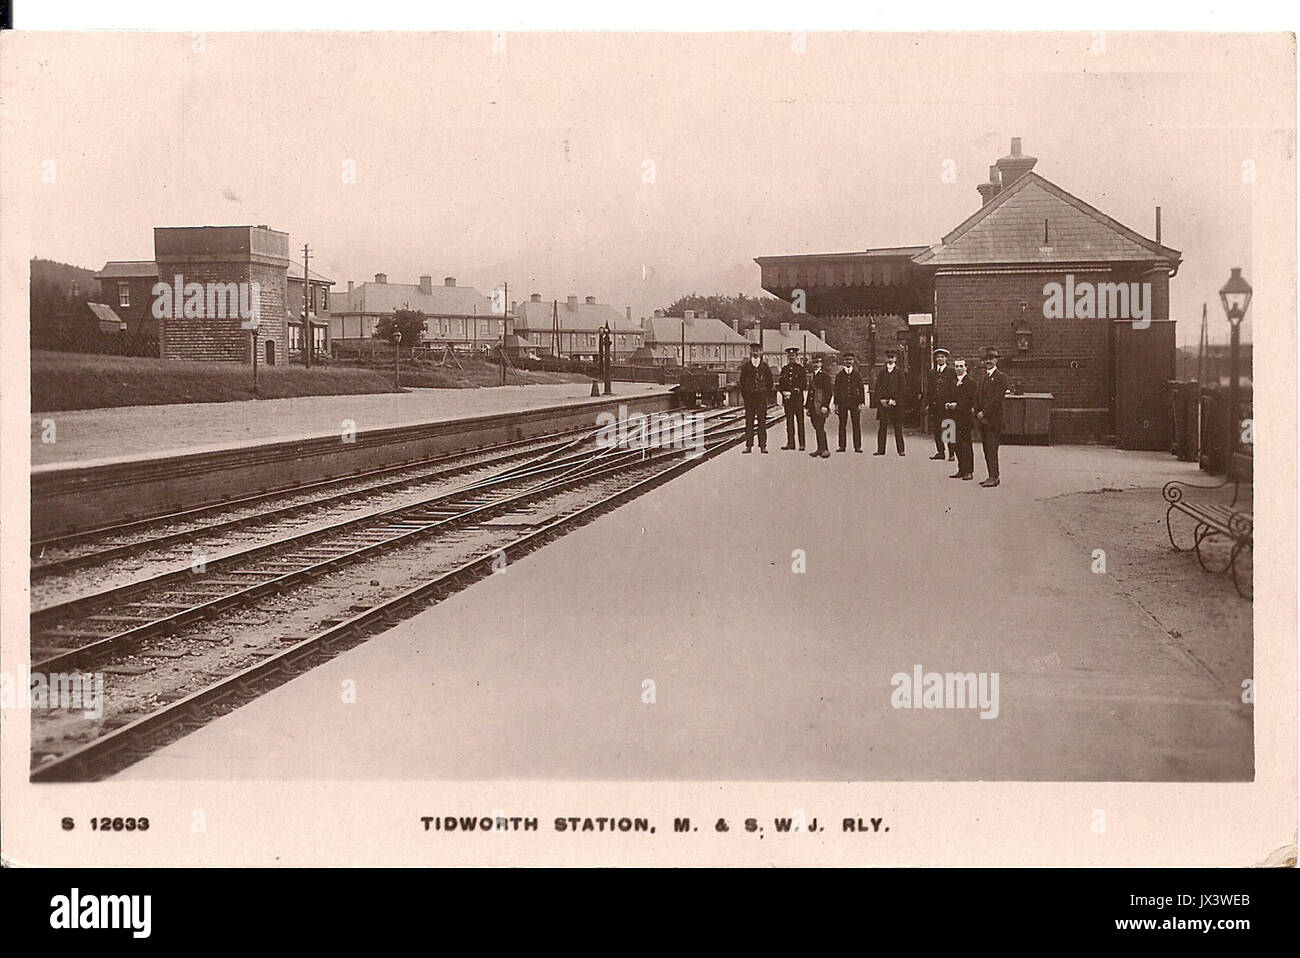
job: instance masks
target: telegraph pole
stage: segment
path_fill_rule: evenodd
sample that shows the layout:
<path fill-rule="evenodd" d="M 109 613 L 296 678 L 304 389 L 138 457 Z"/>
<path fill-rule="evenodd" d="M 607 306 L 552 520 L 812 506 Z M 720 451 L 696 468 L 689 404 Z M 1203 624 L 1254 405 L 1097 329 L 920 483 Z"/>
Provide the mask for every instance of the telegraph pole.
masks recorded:
<path fill-rule="evenodd" d="M 304 243 L 303 250 L 303 271 L 304 275 L 303 292 L 303 346 L 304 364 L 307 369 L 311 366 L 313 339 L 310 316 L 310 285 L 308 267 L 310 249 L 308 245 Z"/>

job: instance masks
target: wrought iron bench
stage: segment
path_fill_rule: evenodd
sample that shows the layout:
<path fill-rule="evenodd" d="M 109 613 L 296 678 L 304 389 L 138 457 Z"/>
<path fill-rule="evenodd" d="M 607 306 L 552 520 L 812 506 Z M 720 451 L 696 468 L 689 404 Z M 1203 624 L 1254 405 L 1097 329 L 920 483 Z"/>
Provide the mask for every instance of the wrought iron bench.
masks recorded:
<path fill-rule="evenodd" d="M 1203 570 L 1214 573 L 1230 571 L 1236 591 L 1244 598 L 1253 598 L 1253 584 L 1248 576 L 1243 576 L 1238 566 L 1240 554 L 1253 551 L 1253 514 L 1236 506 L 1245 469 L 1235 468 L 1236 479 L 1227 479 L 1215 486 L 1201 486 L 1175 480 L 1166 483 L 1162 491 L 1163 498 L 1168 504 L 1166 515 L 1166 527 L 1172 547 L 1179 552 L 1194 551 Z M 1202 548 L 1203 543 L 1214 538 L 1224 538 L 1233 542 L 1227 561 L 1221 568 L 1214 568 Z M 1178 546 L 1172 528 L 1172 515 L 1176 510 L 1188 516 L 1196 523 L 1193 532 L 1193 545 L 1185 547 Z M 1207 492 L 1225 488 L 1230 482 L 1234 485 L 1232 502 L 1227 506 L 1187 499 L 1187 493 L 1194 490 Z M 1247 477 L 1245 481 L 1250 482 L 1252 477 Z"/>

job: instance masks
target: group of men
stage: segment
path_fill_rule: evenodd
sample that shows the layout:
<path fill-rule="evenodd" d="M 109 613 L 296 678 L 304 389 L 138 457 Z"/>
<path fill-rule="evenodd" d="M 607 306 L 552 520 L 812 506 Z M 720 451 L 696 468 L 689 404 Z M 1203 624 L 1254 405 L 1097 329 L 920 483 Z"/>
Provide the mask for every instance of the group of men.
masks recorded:
<path fill-rule="evenodd" d="M 805 449 L 805 411 L 812 424 L 817 446 L 811 457 L 830 458 L 825 426 L 833 408 L 838 420 L 838 452 L 845 453 L 850 423 L 855 453 L 862 453 L 861 410 L 867 404 L 866 383 L 851 351 L 842 356 L 842 368 L 833 380 L 825 370 L 823 357 L 815 354 L 811 376 L 798 360 L 799 348 L 788 347 L 786 362 L 775 384 L 770 367 L 762 361 L 761 345 L 754 343 L 749 361 L 742 365 L 739 384 L 745 408 L 745 453 L 752 453 L 756 433 L 761 453 L 766 454 L 766 412 L 774 388 L 779 392 L 785 413 L 787 441 L 782 450 Z M 998 454 L 1003 422 L 1003 398 L 1011 384 L 997 368 L 998 350 L 984 349 L 984 375 L 970 376 L 962 358 L 949 365 L 950 351 L 939 347 L 933 354 L 934 366 L 920 399 L 927 411 L 936 447 L 935 460 L 957 461 L 957 470 L 950 479 L 974 480 L 973 429 L 978 423 L 988 475 L 979 485 L 994 488 L 1000 484 Z M 901 415 L 909 397 L 908 386 L 895 350 L 888 350 L 874 387 L 878 411 L 877 456 L 885 456 L 888 433 L 892 429 L 898 456 L 906 455 Z"/>

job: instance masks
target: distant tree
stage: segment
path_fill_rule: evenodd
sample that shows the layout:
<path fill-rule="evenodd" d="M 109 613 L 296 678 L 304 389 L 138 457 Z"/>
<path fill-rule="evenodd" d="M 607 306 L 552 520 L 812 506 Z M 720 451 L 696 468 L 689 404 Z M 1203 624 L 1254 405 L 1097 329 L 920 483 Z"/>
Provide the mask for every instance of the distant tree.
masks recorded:
<path fill-rule="evenodd" d="M 401 331 L 403 346 L 408 348 L 419 345 L 422 341 L 428 317 L 420 311 L 407 308 L 397 309 L 392 316 L 381 316 L 377 322 L 372 337 L 390 343 L 395 341 L 394 332 Z"/>

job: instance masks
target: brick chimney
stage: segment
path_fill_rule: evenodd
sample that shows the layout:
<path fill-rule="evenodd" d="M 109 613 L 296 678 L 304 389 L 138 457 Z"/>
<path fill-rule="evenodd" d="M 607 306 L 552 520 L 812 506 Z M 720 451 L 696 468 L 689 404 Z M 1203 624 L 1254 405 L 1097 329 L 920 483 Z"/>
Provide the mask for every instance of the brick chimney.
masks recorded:
<path fill-rule="evenodd" d="M 374 277 L 374 282 L 377 284 L 387 284 L 387 277 L 385 273 L 376 273 Z"/>
<path fill-rule="evenodd" d="M 1016 137 L 1011 140 L 1011 153 L 998 160 L 996 165 L 1000 174 L 1001 189 L 1006 189 L 1031 170 L 1037 162 L 1037 157 L 1022 155 L 1021 138 Z"/>
<path fill-rule="evenodd" d="M 419 279 L 419 286 L 422 293 L 426 295 L 431 295 L 432 289 L 432 277 L 429 275 L 422 275 Z"/>
<path fill-rule="evenodd" d="M 577 312 L 577 295 L 571 295 L 567 297 L 567 309 L 572 312 Z"/>
<path fill-rule="evenodd" d="M 790 332 L 791 328 L 791 323 L 781 323 L 779 327 L 782 334 L 787 336 Z"/>
<path fill-rule="evenodd" d="M 990 201 L 996 197 L 1001 190 L 1001 183 L 1000 172 L 997 166 L 989 166 L 989 180 L 985 183 L 981 184 L 977 188 L 982 200 L 982 205 L 987 205 Z"/>
<path fill-rule="evenodd" d="M 665 311 L 661 308 L 656 308 L 653 313 L 653 316 L 657 318 L 661 318 L 666 315 Z"/>
<path fill-rule="evenodd" d="M 585 303 L 589 305 L 596 305 L 596 297 L 591 295 L 585 296 Z"/>
<path fill-rule="evenodd" d="M 693 326 L 695 318 L 695 310 L 684 310 L 683 315 L 686 326 Z"/>
<path fill-rule="evenodd" d="M 625 307 L 625 312 L 626 318 L 630 323 L 632 319 L 632 311 L 630 305 Z"/>
<path fill-rule="evenodd" d="M 452 288 L 456 287 L 456 281 L 455 277 L 444 277 L 444 286 Z"/>
<path fill-rule="evenodd" d="M 347 291 L 349 295 L 353 292 L 354 286 L 354 281 L 348 279 Z"/>
<path fill-rule="evenodd" d="M 540 293 L 533 292 L 530 296 L 530 301 L 536 303 L 541 301 Z"/>

